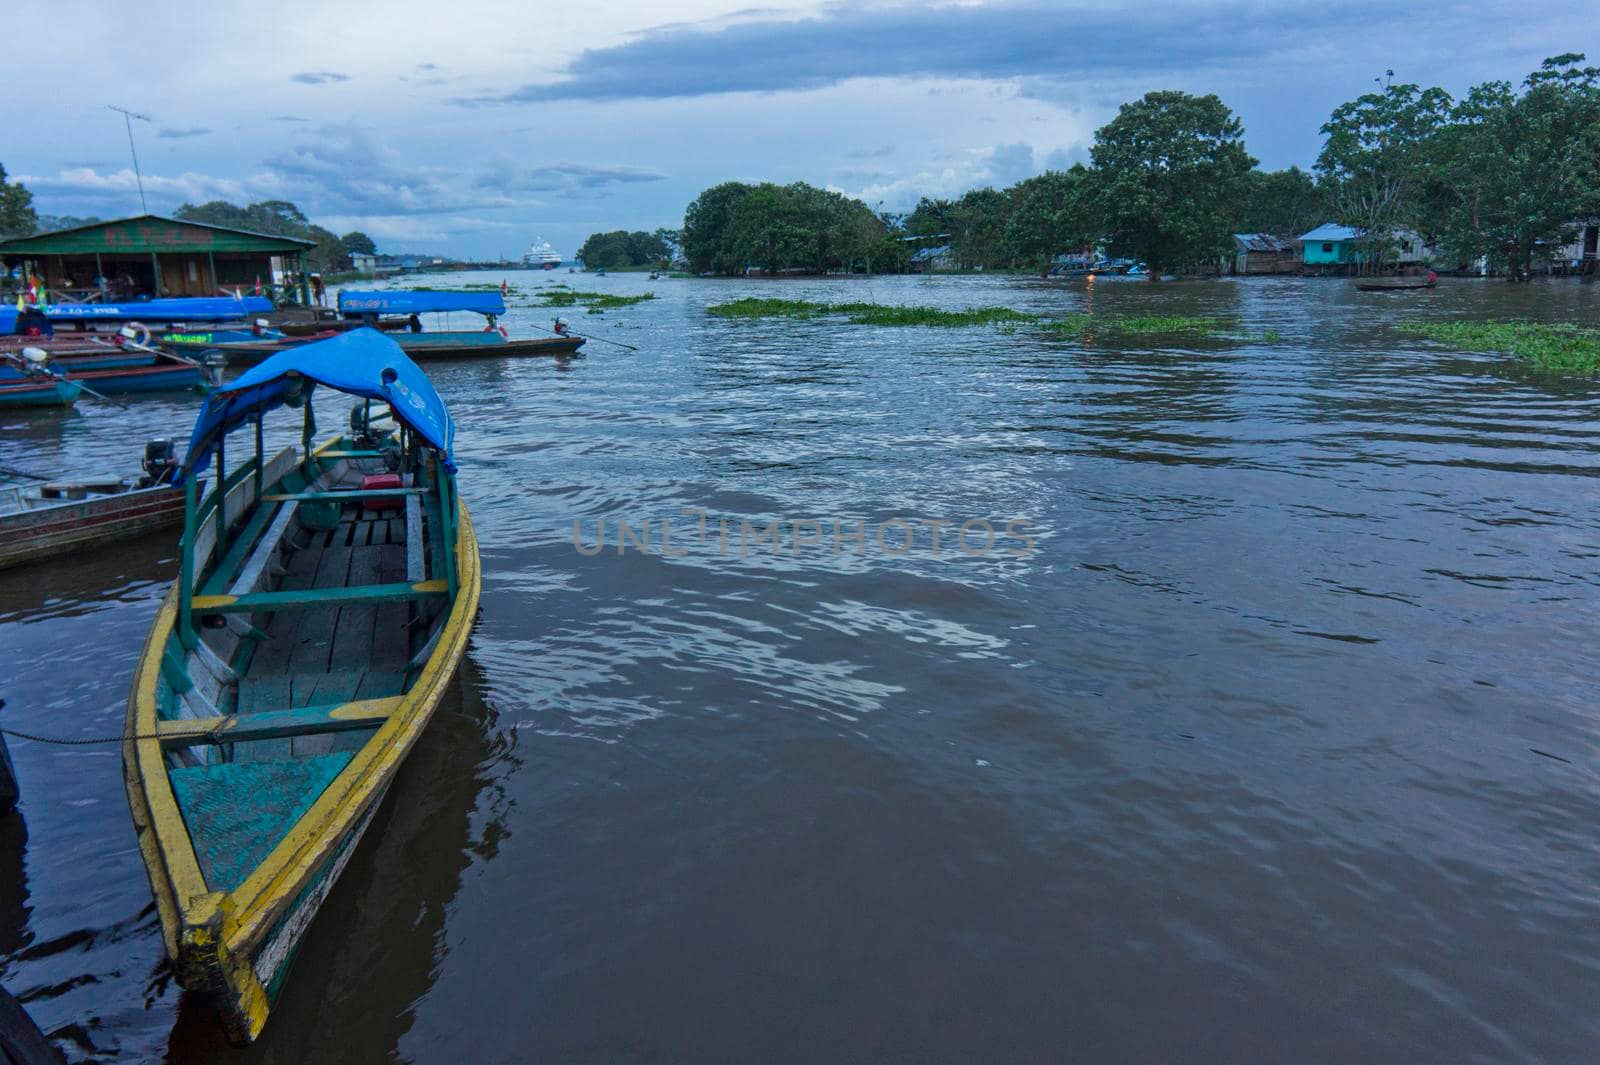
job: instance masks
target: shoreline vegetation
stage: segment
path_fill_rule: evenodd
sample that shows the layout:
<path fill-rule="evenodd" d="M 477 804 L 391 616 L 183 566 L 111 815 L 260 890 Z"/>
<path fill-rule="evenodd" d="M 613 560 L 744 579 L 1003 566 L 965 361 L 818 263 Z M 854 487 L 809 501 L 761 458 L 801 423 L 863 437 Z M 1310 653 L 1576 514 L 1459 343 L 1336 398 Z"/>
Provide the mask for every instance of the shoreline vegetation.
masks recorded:
<path fill-rule="evenodd" d="M 997 306 L 951 310 L 922 306 L 903 306 L 868 303 L 824 303 L 811 301 L 752 297 L 706 307 L 708 315 L 730 319 L 786 318 L 792 319 L 843 318 L 850 324 L 895 327 L 917 326 L 943 328 L 998 326 L 1005 328 L 1032 326 L 1049 333 L 1081 339 L 1165 335 L 1249 343 L 1278 341 L 1282 336 L 1273 330 L 1254 335 L 1239 331 L 1237 319 L 1203 316 L 1166 316 L 1142 315 L 1117 317 L 1082 314 L 1053 317 Z"/>
<path fill-rule="evenodd" d="M 1542 370 L 1561 373 L 1593 374 L 1600 370 L 1600 329 L 1587 328 L 1571 323 L 1539 323 L 1527 321 L 1493 321 L 1489 322 L 1407 322 L 1398 326 L 1397 331 L 1404 335 L 1423 338 L 1454 347 L 1462 351 L 1511 354 Z"/>

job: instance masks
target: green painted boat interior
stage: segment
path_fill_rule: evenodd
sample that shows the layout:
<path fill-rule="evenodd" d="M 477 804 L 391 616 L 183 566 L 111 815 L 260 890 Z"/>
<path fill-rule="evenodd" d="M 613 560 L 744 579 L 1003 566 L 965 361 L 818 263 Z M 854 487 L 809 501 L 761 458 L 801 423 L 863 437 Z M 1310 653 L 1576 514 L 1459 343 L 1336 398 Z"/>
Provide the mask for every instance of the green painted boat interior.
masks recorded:
<path fill-rule="evenodd" d="M 393 432 L 340 441 L 305 460 L 286 449 L 258 474 L 255 458 L 228 472 L 221 489 L 192 505 L 184 537 L 195 549 L 192 584 L 162 657 L 158 718 L 184 724 L 163 737 L 169 778 L 209 889 L 229 891 L 241 885 L 386 721 L 382 709 L 355 716 L 338 712 L 342 704 L 403 696 L 430 655 L 456 590 L 453 551 L 456 508 L 452 481 L 431 451 L 405 448 Z M 362 478 L 399 468 L 405 490 L 362 491 Z M 215 550 L 215 534 L 219 495 L 227 495 L 228 527 Z M 222 718 L 217 730 L 198 727 Z"/>

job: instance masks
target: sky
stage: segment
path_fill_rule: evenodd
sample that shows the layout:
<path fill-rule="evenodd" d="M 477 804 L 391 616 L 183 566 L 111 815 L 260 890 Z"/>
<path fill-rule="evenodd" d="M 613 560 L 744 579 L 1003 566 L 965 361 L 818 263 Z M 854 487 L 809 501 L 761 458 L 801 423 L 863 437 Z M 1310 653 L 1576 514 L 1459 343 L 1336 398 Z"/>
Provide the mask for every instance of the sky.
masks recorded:
<path fill-rule="evenodd" d="M 124 122 L 111 103 L 150 117 L 132 124 L 149 210 L 168 214 L 185 201 L 287 199 L 334 232 L 366 231 L 384 252 L 430 252 L 476 258 L 517 257 L 538 237 L 569 257 L 590 232 L 680 226 L 685 206 L 703 189 L 724 180 L 812 182 L 893 211 L 1085 160 L 1094 135 L 1122 103 L 1159 88 L 1218 94 L 1244 121 L 1247 146 L 1266 168 L 1313 164 L 1328 113 L 1392 69 L 1396 80 L 1439 85 L 1456 95 L 1485 80 L 1519 81 L 1546 56 L 1577 51 L 1600 63 L 1600 12 L 1593 0 L 1391 2 L 1256 0 L 969 0 L 957 3 L 818 3 L 813 0 L 678 0 L 673 4 L 488 0 L 288 0 L 140 6 L 60 0 L 8 13 L 13 42 L 55 42 L 71 26 L 73 64 L 54 46 L 7 48 L 8 112 L 0 163 L 33 191 L 39 213 L 123 217 L 141 211 Z"/>

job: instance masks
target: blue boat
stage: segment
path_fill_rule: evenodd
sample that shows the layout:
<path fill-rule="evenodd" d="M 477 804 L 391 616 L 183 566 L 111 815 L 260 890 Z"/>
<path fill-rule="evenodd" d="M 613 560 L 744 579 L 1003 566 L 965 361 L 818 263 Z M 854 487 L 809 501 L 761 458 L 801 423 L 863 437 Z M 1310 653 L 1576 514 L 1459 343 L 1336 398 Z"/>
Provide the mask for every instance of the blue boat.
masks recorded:
<path fill-rule="evenodd" d="M 247 319 L 250 315 L 271 313 L 274 309 L 270 300 L 260 297 L 237 297 L 166 298 L 120 303 L 49 304 L 40 309 L 50 323 L 118 323 L 136 321 L 146 323 L 227 322 Z M 12 307 L 0 307 L 0 334 L 14 333 L 18 310 Z"/>
<path fill-rule="evenodd" d="M 392 328 L 391 336 L 407 354 L 416 359 L 522 356 L 571 356 L 585 343 L 582 337 L 563 335 L 547 338 L 512 339 L 496 320 L 507 312 L 503 297 L 499 292 L 447 290 L 440 291 L 342 291 L 337 302 L 342 316 Z M 483 329 L 449 329 L 426 331 L 419 316 L 423 314 L 441 315 L 456 312 L 483 315 L 487 323 Z M 394 328 L 396 319 L 409 320 L 409 331 Z"/>
<path fill-rule="evenodd" d="M 17 380 L 0 380 L 0 408 L 31 407 L 59 407 L 72 405 L 82 392 L 84 386 L 80 383 L 53 376 L 43 379 L 33 376 Z"/>

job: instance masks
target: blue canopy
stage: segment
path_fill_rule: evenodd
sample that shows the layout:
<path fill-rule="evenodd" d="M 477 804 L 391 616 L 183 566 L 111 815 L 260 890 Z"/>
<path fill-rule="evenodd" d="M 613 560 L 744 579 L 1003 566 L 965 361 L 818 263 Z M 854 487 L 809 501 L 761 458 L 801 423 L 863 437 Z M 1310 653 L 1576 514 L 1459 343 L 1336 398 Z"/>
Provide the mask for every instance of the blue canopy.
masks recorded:
<path fill-rule="evenodd" d="M 168 298 L 122 303 L 49 304 L 43 308 L 46 317 L 53 322 L 76 321 L 96 321 L 185 322 L 238 320 L 257 314 L 269 313 L 274 309 L 271 301 L 263 297 L 249 296 L 241 298 L 226 297 L 204 298 Z M 17 309 L 14 305 L 0 309 L 0 334 L 14 332 Z"/>
<path fill-rule="evenodd" d="M 506 308 L 503 297 L 497 292 L 463 291 L 342 291 L 338 298 L 339 310 L 347 316 L 388 314 L 393 315 L 433 312 L 470 311 L 486 315 L 504 315 Z"/>
<path fill-rule="evenodd" d="M 206 398 L 191 435 L 183 471 L 198 473 L 206 468 L 219 437 L 300 393 L 303 380 L 318 383 L 348 394 L 388 403 L 396 419 L 440 452 L 446 467 L 454 473 L 453 442 L 455 428 L 448 410 L 423 371 L 407 357 L 397 343 L 375 329 L 360 328 L 324 340 L 293 347 L 272 356 Z M 310 400 L 309 387 L 303 397 Z"/>

